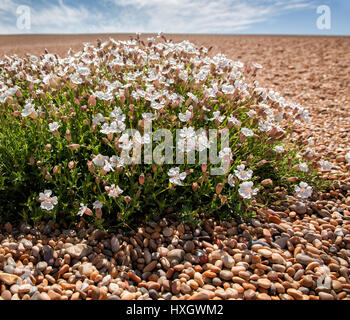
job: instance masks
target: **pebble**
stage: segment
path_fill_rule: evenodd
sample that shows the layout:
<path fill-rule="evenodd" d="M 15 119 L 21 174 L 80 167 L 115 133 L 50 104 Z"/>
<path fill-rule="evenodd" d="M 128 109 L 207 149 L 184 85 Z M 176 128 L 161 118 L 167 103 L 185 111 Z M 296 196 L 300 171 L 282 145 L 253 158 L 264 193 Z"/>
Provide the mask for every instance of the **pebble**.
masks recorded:
<path fill-rule="evenodd" d="M 222 259 L 223 263 L 226 268 L 230 269 L 235 265 L 235 261 L 231 256 L 227 255 L 225 255 Z"/>
<path fill-rule="evenodd" d="M 172 249 L 174 250 L 170 250 L 167 255 L 167 259 L 170 261 L 175 260 L 179 263 L 183 260 L 185 253 L 185 251 L 181 249 Z"/>
<path fill-rule="evenodd" d="M 17 282 L 20 278 L 16 275 L 7 273 L 0 273 L 0 281 L 4 282 L 5 284 L 10 285 L 17 283 Z"/>
<path fill-rule="evenodd" d="M 76 259 L 80 259 L 87 256 L 87 255 L 91 253 L 92 249 L 91 247 L 86 245 L 87 244 L 79 244 L 66 248 L 66 253 L 70 255 L 71 257 Z"/>
<path fill-rule="evenodd" d="M 334 300 L 334 296 L 328 293 L 324 292 L 319 292 L 319 296 L 320 300 Z"/>
<path fill-rule="evenodd" d="M 265 289 L 269 289 L 271 286 L 271 281 L 269 279 L 263 278 L 259 278 L 257 282 L 259 286 Z"/>
<path fill-rule="evenodd" d="M 225 270 L 220 271 L 220 275 L 219 273 L 221 279 L 228 281 L 231 281 L 233 276 L 233 273 L 231 271 Z"/>

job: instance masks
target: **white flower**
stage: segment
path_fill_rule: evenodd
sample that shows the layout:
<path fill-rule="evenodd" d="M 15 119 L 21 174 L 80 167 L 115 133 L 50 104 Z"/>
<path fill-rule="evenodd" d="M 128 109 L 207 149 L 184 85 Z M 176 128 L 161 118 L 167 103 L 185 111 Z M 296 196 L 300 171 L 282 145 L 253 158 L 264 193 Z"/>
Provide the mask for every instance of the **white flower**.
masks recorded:
<path fill-rule="evenodd" d="M 228 184 L 232 187 L 236 186 L 235 185 L 235 183 L 234 176 L 232 174 L 229 174 L 228 179 Z"/>
<path fill-rule="evenodd" d="M 225 148 L 219 152 L 219 157 L 222 161 L 223 163 L 231 161 L 232 157 L 232 152 L 230 148 Z"/>
<path fill-rule="evenodd" d="M 267 132 L 271 130 L 272 128 L 272 123 L 268 121 L 259 121 L 259 125 L 258 126 L 259 130 L 264 131 L 262 132 Z"/>
<path fill-rule="evenodd" d="M 109 172 L 111 171 L 114 172 L 113 165 L 107 160 L 105 160 L 105 165 L 104 163 L 103 169 L 104 171 Z"/>
<path fill-rule="evenodd" d="M 99 167 L 103 167 L 105 164 L 106 159 L 108 162 L 109 157 L 108 156 L 104 156 L 100 154 L 99 154 L 92 160 L 95 165 Z"/>
<path fill-rule="evenodd" d="M 185 110 L 187 111 L 183 114 L 184 113 L 179 113 L 179 115 L 178 115 L 181 122 L 186 122 L 190 120 L 192 115 L 191 111 L 189 110 Z"/>
<path fill-rule="evenodd" d="M 104 116 L 100 113 L 99 112 L 96 116 L 92 116 L 92 122 L 97 125 L 99 125 L 103 122 L 105 121 Z"/>
<path fill-rule="evenodd" d="M 142 113 L 142 115 L 143 119 L 148 120 L 150 120 L 151 121 L 156 119 L 156 116 L 152 113 Z"/>
<path fill-rule="evenodd" d="M 189 152 L 195 150 L 197 141 L 197 137 L 195 132 L 193 128 L 191 127 L 185 127 L 180 130 L 180 131 L 179 135 L 181 139 L 178 140 L 177 146 L 181 152 Z"/>
<path fill-rule="evenodd" d="M 116 133 L 120 133 L 124 131 L 126 127 L 125 123 L 121 121 L 114 121 L 109 125 L 106 123 L 103 124 L 101 128 L 100 132 L 109 135 L 107 134 Z"/>
<path fill-rule="evenodd" d="M 308 172 L 309 170 L 308 166 L 307 164 L 303 162 L 299 162 L 299 167 L 300 171 L 304 172 Z"/>
<path fill-rule="evenodd" d="M 312 187 L 308 185 L 308 184 L 304 182 L 300 182 L 299 186 L 295 186 L 295 190 L 297 194 L 298 197 L 306 199 L 307 198 L 311 197 L 312 193 Z"/>
<path fill-rule="evenodd" d="M 276 145 L 278 146 L 275 146 L 273 150 L 277 153 L 283 153 L 285 151 L 283 146 L 282 146 Z"/>
<path fill-rule="evenodd" d="M 115 107 L 113 111 L 111 112 L 110 117 L 117 121 L 117 122 L 121 121 L 119 122 L 124 122 L 126 118 L 126 117 L 123 113 L 121 109 L 119 107 Z"/>
<path fill-rule="evenodd" d="M 91 210 L 85 205 L 82 203 L 80 203 L 80 209 L 77 214 L 78 216 L 82 216 L 86 213 L 90 213 Z"/>
<path fill-rule="evenodd" d="M 231 124 L 239 126 L 241 125 L 241 121 L 239 121 L 236 117 L 232 116 L 231 116 L 229 117 L 228 118 L 228 123 L 233 123 Z"/>
<path fill-rule="evenodd" d="M 90 74 L 90 69 L 87 67 L 83 66 L 79 66 L 76 70 L 78 74 L 85 76 L 86 76 Z"/>
<path fill-rule="evenodd" d="M 328 171 L 332 169 L 332 163 L 331 163 L 328 161 L 326 161 L 320 160 L 319 163 L 322 168 L 323 171 Z"/>
<path fill-rule="evenodd" d="M 41 208 L 49 211 L 50 209 L 51 211 L 58 202 L 56 196 L 52 197 L 51 198 L 52 191 L 50 190 L 45 190 L 44 193 L 39 193 L 39 199 L 41 202 Z"/>
<path fill-rule="evenodd" d="M 220 111 L 214 111 L 213 114 L 213 118 L 208 119 L 211 121 L 216 120 L 217 120 L 221 123 L 225 118 L 225 116 L 220 116 Z"/>
<path fill-rule="evenodd" d="M 105 189 L 109 196 L 113 198 L 119 197 L 119 195 L 123 193 L 123 191 L 119 186 L 115 186 L 115 184 L 110 185 L 112 186 L 106 186 Z"/>
<path fill-rule="evenodd" d="M 93 208 L 96 209 L 101 209 L 103 207 L 103 203 L 98 200 L 96 200 L 93 204 Z"/>
<path fill-rule="evenodd" d="M 314 138 L 312 137 L 310 137 L 306 140 L 308 141 L 308 145 L 310 146 L 314 146 L 315 144 Z"/>
<path fill-rule="evenodd" d="M 253 118 L 255 116 L 256 116 L 257 113 L 255 112 L 257 111 L 251 110 L 245 114 L 249 115 L 248 116 L 248 117 Z"/>
<path fill-rule="evenodd" d="M 51 132 L 57 131 L 60 126 L 60 124 L 56 122 L 51 123 L 49 124 L 49 128 Z"/>
<path fill-rule="evenodd" d="M 108 160 L 110 161 L 110 165 L 114 168 L 114 167 L 121 168 L 119 167 L 124 167 L 124 159 L 120 157 L 114 155 Z"/>
<path fill-rule="evenodd" d="M 241 183 L 238 190 L 240 195 L 245 199 L 251 199 L 252 197 L 253 196 L 257 194 L 258 190 L 258 188 L 252 189 L 253 185 L 253 182 L 249 181 L 248 181 Z"/>
<path fill-rule="evenodd" d="M 348 152 L 345 156 L 345 158 L 348 164 L 349 162 L 350 164 L 350 152 Z"/>
<path fill-rule="evenodd" d="M 33 104 L 29 103 L 28 103 L 22 111 L 21 114 L 24 117 L 31 116 L 31 115 L 36 113 L 35 106 Z"/>
<path fill-rule="evenodd" d="M 244 136 L 249 137 L 254 135 L 254 132 L 251 130 L 247 128 L 241 128 L 241 131 Z"/>
<path fill-rule="evenodd" d="M 184 180 L 185 179 L 187 175 L 186 172 L 184 172 L 180 173 L 180 168 L 176 167 L 175 168 L 171 168 L 168 172 L 168 176 L 170 177 L 169 182 L 170 180 L 170 183 L 178 185 L 183 185 L 182 180 Z"/>
<path fill-rule="evenodd" d="M 232 85 L 222 85 L 221 89 L 223 93 L 228 95 L 229 94 L 233 94 L 235 90 L 235 87 Z"/>
<path fill-rule="evenodd" d="M 203 132 L 197 136 L 196 145 L 196 150 L 200 152 L 206 149 L 208 149 L 210 148 L 210 144 L 206 134 L 207 133 Z"/>
<path fill-rule="evenodd" d="M 198 99 L 197 96 L 196 96 L 193 94 L 189 92 L 187 93 L 188 97 L 190 97 L 192 100 L 193 101 L 196 103 L 198 103 Z"/>
<path fill-rule="evenodd" d="M 250 180 L 252 176 L 253 172 L 252 170 L 245 170 L 245 165 L 243 164 L 238 166 L 237 165 L 237 170 L 234 170 L 235 174 L 240 180 L 245 181 Z"/>

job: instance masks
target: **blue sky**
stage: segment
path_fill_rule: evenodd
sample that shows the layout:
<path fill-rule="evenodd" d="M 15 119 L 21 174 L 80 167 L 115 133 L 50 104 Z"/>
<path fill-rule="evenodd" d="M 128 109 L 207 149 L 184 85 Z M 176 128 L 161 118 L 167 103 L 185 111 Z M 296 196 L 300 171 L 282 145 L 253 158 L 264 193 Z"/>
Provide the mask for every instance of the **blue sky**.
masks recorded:
<path fill-rule="evenodd" d="M 303 34 L 326 35 L 350 35 L 350 0 L 202 0 L 56 0 L 0 0 L 0 34 L 39 33 L 132 33 L 136 32 L 147 33 L 163 32 L 170 33 L 266 34 Z M 317 12 L 317 8 L 322 5 L 327 5 L 330 9 L 331 24 L 330 29 L 318 29 L 316 22 L 320 16 Z M 22 8 L 18 6 L 27 6 L 30 10 L 30 29 L 24 29 L 21 18 Z"/>

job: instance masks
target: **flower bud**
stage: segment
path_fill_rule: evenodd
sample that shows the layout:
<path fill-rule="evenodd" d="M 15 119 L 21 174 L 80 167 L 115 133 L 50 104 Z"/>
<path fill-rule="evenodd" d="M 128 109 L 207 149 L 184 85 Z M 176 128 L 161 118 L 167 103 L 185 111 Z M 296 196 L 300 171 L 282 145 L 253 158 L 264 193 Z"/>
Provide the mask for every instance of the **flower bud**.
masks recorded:
<path fill-rule="evenodd" d="M 53 174 L 56 174 L 54 175 L 59 174 L 59 170 L 60 168 L 57 164 L 53 169 Z"/>
<path fill-rule="evenodd" d="M 262 181 L 261 184 L 265 186 L 268 185 L 272 185 L 273 183 L 274 182 L 270 179 L 266 179 Z"/>
<path fill-rule="evenodd" d="M 70 143 L 71 139 L 71 135 L 70 130 L 67 129 L 66 132 L 66 137 L 67 141 L 69 141 Z"/>
<path fill-rule="evenodd" d="M 34 165 L 35 161 L 32 155 L 29 160 L 29 163 L 32 167 Z"/>
<path fill-rule="evenodd" d="M 202 164 L 201 167 L 202 172 L 206 172 L 207 170 L 207 164 Z"/>
<path fill-rule="evenodd" d="M 50 151 L 52 147 L 51 144 L 46 144 L 45 149 L 47 150 L 45 151 Z"/>
<path fill-rule="evenodd" d="M 220 194 L 223 188 L 223 184 L 221 183 L 219 183 L 216 187 L 216 193 L 219 194 Z"/>
<path fill-rule="evenodd" d="M 71 144 L 70 146 L 69 144 L 69 149 L 72 150 L 76 150 L 80 148 L 80 145 L 78 144 Z"/>
<path fill-rule="evenodd" d="M 96 106 L 96 98 L 92 95 L 90 95 L 88 99 L 88 105 L 94 107 Z"/>
<path fill-rule="evenodd" d="M 71 169 L 73 169 L 75 165 L 74 161 L 70 161 L 68 164 L 68 168 Z"/>
<path fill-rule="evenodd" d="M 129 196 L 125 196 L 124 198 L 125 202 L 130 203 L 131 201 L 131 197 Z"/>
<path fill-rule="evenodd" d="M 257 165 L 259 167 L 265 165 L 267 162 L 267 160 L 262 160 L 258 162 Z"/>
<path fill-rule="evenodd" d="M 197 192 L 198 188 L 198 183 L 196 182 L 195 181 L 192 185 L 192 190 L 195 192 Z"/>
<path fill-rule="evenodd" d="M 141 174 L 139 177 L 139 181 L 140 185 L 143 185 L 145 181 L 145 177 L 144 174 Z"/>
<path fill-rule="evenodd" d="M 96 170 L 95 169 L 92 161 L 87 161 L 87 164 L 89 172 L 92 173 Z"/>

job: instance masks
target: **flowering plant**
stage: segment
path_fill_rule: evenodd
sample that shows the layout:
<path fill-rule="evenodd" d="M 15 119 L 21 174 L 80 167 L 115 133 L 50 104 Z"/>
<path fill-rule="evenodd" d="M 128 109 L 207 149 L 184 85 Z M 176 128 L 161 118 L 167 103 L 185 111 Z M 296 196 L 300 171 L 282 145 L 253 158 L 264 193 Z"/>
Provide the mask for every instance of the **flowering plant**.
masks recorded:
<path fill-rule="evenodd" d="M 68 219 L 87 218 L 102 224 L 129 221 L 137 217 L 149 217 L 164 212 L 188 213 L 195 216 L 203 212 L 208 215 L 217 214 L 221 217 L 242 216 L 252 204 L 263 200 L 264 190 L 272 185 L 288 184 L 291 176 L 303 183 L 316 184 L 313 169 L 296 157 L 297 148 L 286 142 L 294 127 L 309 119 L 308 112 L 299 105 L 288 102 L 275 92 L 261 88 L 255 78 L 260 65 L 247 66 L 229 59 L 221 54 L 211 57 L 205 47 L 198 48 L 189 42 L 173 43 L 164 39 L 149 38 L 146 43 L 138 37 L 129 41 L 116 41 L 111 39 L 94 47 L 86 42 L 82 51 L 74 53 L 70 50 L 65 58 L 47 53 L 38 57 L 30 55 L 23 58 L 16 56 L 6 57 L 0 63 L 0 209 L 10 217 L 17 214 L 36 220 L 48 215 Z M 311 195 L 311 186 L 302 184 L 294 188 L 304 198 Z"/>

